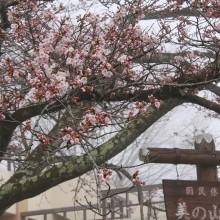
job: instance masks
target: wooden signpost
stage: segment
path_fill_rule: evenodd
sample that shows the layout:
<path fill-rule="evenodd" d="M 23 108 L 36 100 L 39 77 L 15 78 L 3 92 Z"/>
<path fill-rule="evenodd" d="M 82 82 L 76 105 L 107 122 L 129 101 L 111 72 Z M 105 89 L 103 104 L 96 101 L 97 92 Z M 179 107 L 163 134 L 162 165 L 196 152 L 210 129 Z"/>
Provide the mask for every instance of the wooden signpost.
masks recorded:
<path fill-rule="evenodd" d="M 192 220 L 190 219 L 199 220 L 220 220 L 220 182 L 187 181 L 179 180 L 163 180 L 163 185 L 166 211 L 168 220 Z"/>
<path fill-rule="evenodd" d="M 220 182 L 218 182 L 217 171 L 217 165 L 220 165 L 220 151 L 215 151 L 215 145 L 212 136 L 208 134 L 200 135 L 195 138 L 195 150 L 181 149 L 174 148 L 174 149 L 155 148 L 141 149 L 139 153 L 139 159 L 148 163 L 162 163 L 185 164 L 192 164 L 197 165 L 197 181 L 169 180 L 163 180 L 164 196 L 167 215 L 167 219 L 170 220 L 220 220 Z"/>

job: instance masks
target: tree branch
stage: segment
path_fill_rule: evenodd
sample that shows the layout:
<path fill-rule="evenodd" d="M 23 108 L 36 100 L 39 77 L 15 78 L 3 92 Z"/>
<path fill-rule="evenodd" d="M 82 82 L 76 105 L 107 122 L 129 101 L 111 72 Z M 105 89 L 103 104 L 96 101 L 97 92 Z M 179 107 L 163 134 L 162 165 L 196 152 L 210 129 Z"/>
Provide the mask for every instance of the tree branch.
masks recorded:
<path fill-rule="evenodd" d="M 29 198 L 35 196 L 56 185 L 63 182 L 82 175 L 87 172 L 93 168 L 93 163 L 86 154 L 81 156 L 76 157 L 72 157 L 72 160 L 62 164 L 54 165 L 48 170 L 44 172 L 39 175 L 28 178 L 24 176 L 17 179 L 13 178 L 13 177 L 0 187 L 0 204 L 1 210 L 0 215 L 9 207 L 13 204 L 24 199 Z M 150 108 L 151 114 L 149 115 L 144 115 L 135 119 L 128 124 L 126 128 L 116 134 L 113 138 L 96 148 L 91 151 L 90 154 L 98 166 L 101 164 L 115 156 L 122 151 L 128 146 L 140 135 L 147 129 L 156 121 L 168 112 L 177 106 L 183 103 L 183 102 L 177 99 L 169 99 L 162 105 L 160 109 Z"/>
<path fill-rule="evenodd" d="M 194 10 L 193 10 L 189 7 L 185 8 L 184 8 L 178 11 L 173 11 L 163 10 L 151 13 L 146 13 L 145 17 L 141 20 L 149 20 L 163 18 L 173 18 L 175 16 L 198 16 L 201 14 L 198 11 Z"/>
<path fill-rule="evenodd" d="M 200 105 L 200 106 L 205 107 L 205 108 L 213 111 L 219 114 L 220 114 L 220 105 L 217 103 L 210 101 L 206 99 L 190 93 L 186 92 L 183 97 L 183 98 L 189 102 Z"/>
<path fill-rule="evenodd" d="M 204 89 L 208 90 L 215 94 L 215 95 L 220 96 L 220 87 L 215 84 L 206 84 L 208 85 L 204 85 L 203 88 Z"/>

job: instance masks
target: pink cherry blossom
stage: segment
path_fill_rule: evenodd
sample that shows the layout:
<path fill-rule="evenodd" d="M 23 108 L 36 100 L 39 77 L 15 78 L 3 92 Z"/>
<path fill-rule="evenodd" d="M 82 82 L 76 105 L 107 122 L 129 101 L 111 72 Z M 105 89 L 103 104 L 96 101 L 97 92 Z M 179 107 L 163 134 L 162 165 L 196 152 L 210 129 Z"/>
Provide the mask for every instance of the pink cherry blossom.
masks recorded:
<path fill-rule="evenodd" d="M 0 121 L 5 119 L 5 118 L 4 114 L 0 113 Z"/>
<path fill-rule="evenodd" d="M 112 179 L 112 170 L 110 169 L 105 168 L 101 168 L 97 174 L 98 181 L 101 183 L 108 181 Z"/>

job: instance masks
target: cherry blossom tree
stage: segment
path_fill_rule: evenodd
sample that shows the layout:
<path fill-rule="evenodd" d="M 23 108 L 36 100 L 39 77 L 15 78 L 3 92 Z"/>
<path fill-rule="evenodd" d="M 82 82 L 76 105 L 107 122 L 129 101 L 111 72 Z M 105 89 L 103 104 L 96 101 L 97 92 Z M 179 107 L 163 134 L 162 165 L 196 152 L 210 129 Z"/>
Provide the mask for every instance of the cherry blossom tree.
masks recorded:
<path fill-rule="evenodd" d="M 167 0 L 162 3 L 153 0 L 149 1 L 136 0 L 130 1 L 100 1 L 106 8 L 107 12 L 103 14 L 88 12 L 75 17 L 70 14 L 75 6 L 65 6 L 55 1 L 10 1 L 2 0 L 0 6 L 1 21 L 0 44 L 1 48 L 0 69 L 0 160 L 13 160 L 18 163 L 15 172 L 11 178 L 0 187 L 0 214 L 16 202 L 35 196 L 60 183 L 78 177 L 92 169 L 96 170 L 98 178 L 103 181 L 113 174 L 105 166 L 106 162 L 129 146 L 140 135 L 165 114 L 183 103 L 192 103 L 206 108 L 220 114 L 219 99 L 220 90 L 217 85 L 219 78 L 219 64 L 220 4 L 218 0 L 213 0 L 208 2 L 200 0 L 187 1 Z M 211 100 L 200 94 L 201 90 L 209 90 L 217 97 Z M 152 26 L 147 20 L 155 19 L 156 26 Z M 112 5 L 116 6 L 117 10 L 111 10 Z M 139 24 L 146 20 L 144 27 Z"/>

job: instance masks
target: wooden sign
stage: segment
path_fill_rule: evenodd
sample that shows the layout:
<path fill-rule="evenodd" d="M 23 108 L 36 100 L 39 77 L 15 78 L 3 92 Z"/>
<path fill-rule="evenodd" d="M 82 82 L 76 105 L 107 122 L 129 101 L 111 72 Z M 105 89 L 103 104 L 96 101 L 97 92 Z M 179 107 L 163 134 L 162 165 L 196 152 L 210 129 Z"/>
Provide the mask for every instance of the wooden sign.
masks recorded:
<path fill-rule="evenodd" d="M 165 201 L 166 211 L 168 220 L 220 220 L 220 182 L 212 182 L 194 181 L 172 180 L 163 180 L 164 197 Z"/>

